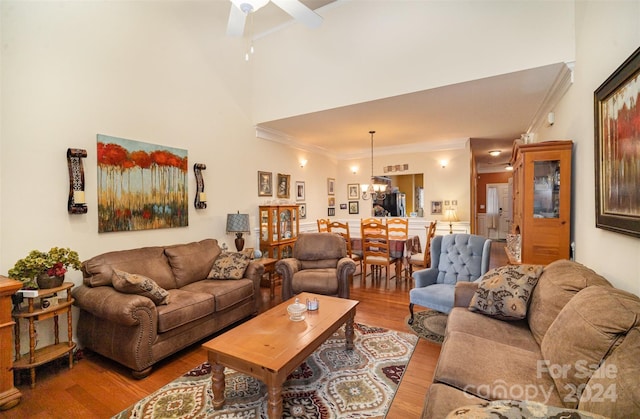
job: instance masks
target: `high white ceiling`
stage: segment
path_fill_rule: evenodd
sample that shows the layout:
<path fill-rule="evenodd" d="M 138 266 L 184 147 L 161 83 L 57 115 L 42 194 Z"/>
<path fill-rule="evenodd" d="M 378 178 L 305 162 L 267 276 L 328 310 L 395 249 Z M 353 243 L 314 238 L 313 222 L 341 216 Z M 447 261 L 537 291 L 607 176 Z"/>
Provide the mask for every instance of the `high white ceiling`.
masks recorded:
<path fill-rule="evenodd" d="M 403 95 L 275 120 L 259 122 L 257 126 L 279 140 L 295 146 L 323 152 L 343 159 L 364 157 L 370 152 L 370 130 L 376 131 L 373 142 L 377 154 L 401 151 L 436 150 L 457 147 L 471 138 L 472 150 L 480 171 L 500 170 L 508 163 L 513 141 L 530 130 L 538 118 L 547 118 L 541 112 L 546 107 L 560 76 L 567 67 L 565 63 L 553 64 Z M 269 3 L 250 17 L 244 34 L 258 39 L 285 25 L 294 23 L 293 19 L 273 3 Z M 332 7 L 333 0 L 302 0 L 309 8 Z M 499 158 L 489 157 L 488 151 L 497 149 L 503 152 Z"/>
<path fill-rule="evenodd" d="M 403 147 L 408 150 L 431 150 L 444 149 L 472 138 L 473 153 L 480 168 L 488 166 L 504 166 L 509 160 L 512 142 L 528 131 L 565 65 L 555 64 L 538 68 L 377 100 L 278 120 L 262 122 L 259 127 L 281 134 L 294 144 L 314 149 L 320 148 L 340 158 L 360 157 L 370 151 L 370 130 L 374 130 L 374 148 L 380 152 L 388 152 L 395 148 Z M 488 150 L 500 149 L 504 153 L 498 158 L 488 157 Z"/>

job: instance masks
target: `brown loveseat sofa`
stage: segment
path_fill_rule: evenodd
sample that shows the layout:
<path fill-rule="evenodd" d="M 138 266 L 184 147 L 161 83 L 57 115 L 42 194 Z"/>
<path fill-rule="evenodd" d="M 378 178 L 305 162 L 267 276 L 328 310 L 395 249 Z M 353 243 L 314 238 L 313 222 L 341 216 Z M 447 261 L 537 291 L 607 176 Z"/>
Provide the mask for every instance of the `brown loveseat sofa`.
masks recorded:
<path fill-rule="evenodd" d="M 169 246 L 149 247 L 105 253 L 83 262 L 83 285 L 74 290 L 75 303 L 80 309 L 77 332 L 80 345 L 131 368 L 134 377 L 143 378 L 149 374 L 154 363 L 240 320 L 259 312 L 260 297 L 259 284 L 265 267 L 255 262 L 249 263 L 242 278 L 233 280 L 207 279 L 217 258 L 222 254 L 216 240 L 207 239 L 199 242 Z M 147 296 L 120 292 L 113 287 L 114 270 L 118 273 L 126 272 L 149 278 L 166 291 L 162 296 L 167 298 L 157 305 Z"/>
<path fill-rule="evenodd" d="M 534 406 L 540 415 L 540 405 L 573 409 L 613 418 L 640 417 L 640 300 L 637 296 L 612 287 L 606 279 L 580 264 L 568 261 L 557 261 L 545 266 L 532 293 L 525 320 L 507 321 L 470 311 L 468 307 L 479 283 L 461 283 L 457 285 L 455 307 L 449 316 L 445 338 L 432 383 L 428 391 L 423 410 L 423 418 L 463 417 L 473 412 L 478 417 L 477 405 L 499 400 L 521 400 L 520 408 L 528 403 Z M 576 411 L 571 417 L 579 417 Z"/>

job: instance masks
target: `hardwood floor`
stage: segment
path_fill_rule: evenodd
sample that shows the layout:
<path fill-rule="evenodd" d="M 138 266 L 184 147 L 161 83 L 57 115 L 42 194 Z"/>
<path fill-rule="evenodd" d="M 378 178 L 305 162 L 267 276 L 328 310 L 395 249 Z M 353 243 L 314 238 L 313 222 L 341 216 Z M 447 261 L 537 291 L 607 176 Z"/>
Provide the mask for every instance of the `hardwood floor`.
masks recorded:
<path fill-rule="evenodd" d="M 36 389 L 30 389 L 27 377 L 17 386 L 23 396 L 20 404 L 9 410 L 0 412 L 1 418 L 109 418 L 194 367 L 207 360 L 206 352 L 201 348 L 201 342 L 190 347 L 157 364 L 150 376 L 142 380 L 133 379 L 126 368 L 93 353 L 87 353 L 70 371 L 64 359 L 38 368 Z M 392 280 L 386 285 L 384 280 L 372 284 L 370 278 L 363 284 L 356 274 L 350 298 L 360 300 L 356 317 L 357 322 L 403 331 L 409 331 L 406 321 L 408 314 L 408 296 L 411 286 L 410 282 Z M 423 401 L 434 371 L 440 351 L 440 346 L 421 339 L 418 343 L 388 414 L 387 418 L 420 418 Z M 492 246 L 491 267 L 501 266 L 507 263 L 503 242 L 494 242 Z M 278 286 L 275 299 L 270 301 L 268 288 L 262 288 L 263 307 L 269 307 L 280 302 Z"/>

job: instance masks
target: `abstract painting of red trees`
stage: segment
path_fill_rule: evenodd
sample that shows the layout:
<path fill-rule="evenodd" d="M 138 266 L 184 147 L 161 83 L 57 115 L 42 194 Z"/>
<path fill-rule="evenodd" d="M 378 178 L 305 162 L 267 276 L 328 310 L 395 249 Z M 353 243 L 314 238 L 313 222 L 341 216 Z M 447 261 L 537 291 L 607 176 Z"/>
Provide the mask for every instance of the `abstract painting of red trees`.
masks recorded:
<path fill-rule="evenodd" d="M 97 143 L 97 165 L 99 232 L 128 231 L 188 226 L 188 164 L 187 151 L 180 149 L 106 136 L 98 134 Z"/>
<path fill-rule="evenodd" d="M 640 177 L 640 108 L 637 103 L 640 98 L 640 75 L 636 75 L 607 99 L 603 106 L 602 124 L 603 142 L 603 168 L 604 182 L 603 186 L 604 212 L 613 214 L 624 215 L 640 216 L 640 190 L 638 184 Z"/>

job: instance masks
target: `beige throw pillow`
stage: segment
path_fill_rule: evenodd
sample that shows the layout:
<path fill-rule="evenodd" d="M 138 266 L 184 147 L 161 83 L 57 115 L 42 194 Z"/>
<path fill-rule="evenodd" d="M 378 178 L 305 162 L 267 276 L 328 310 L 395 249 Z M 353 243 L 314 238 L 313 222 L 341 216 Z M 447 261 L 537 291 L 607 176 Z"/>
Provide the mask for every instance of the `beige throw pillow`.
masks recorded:
<path fill-rule="evenodd" d="M 112 282 L 113 286 L 117 291 L 129 294 L 135 294 L 144 296 L 151 299 L 155 305 L 164 305 L 168 304 L 169 293 L 164 289 L 159 286 L 156 282 L 149 278 L 141 275 L 128 273 L 117 269 L 113 269 Z"/>
<path fill-rule="evenodd" d="M 229 252 L 218 255 L 208 276 L 209 279 L 239 279 L 243 278 L 246 269 L 250 262 L 250 258 L 241 253 Z"/>
<path fill-rule="evenodd" d="M 496 317 L 506 320 L 519 320 L 526 317 L 527 309 L 530 296 L 544 268 L 542 265 L 525 265 L 509 265 L 493 269 L 483 275 L 469 305 L 469 310 Z"/>

